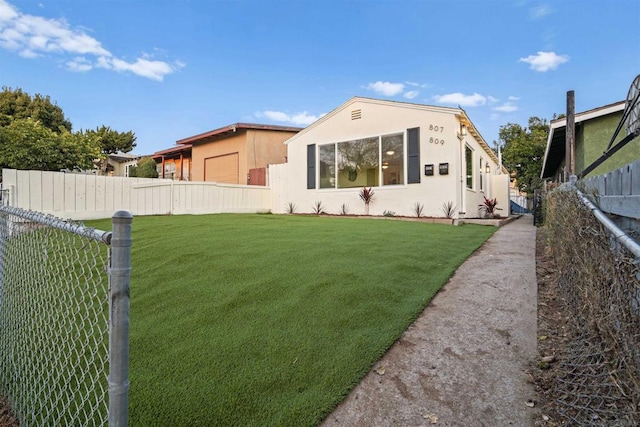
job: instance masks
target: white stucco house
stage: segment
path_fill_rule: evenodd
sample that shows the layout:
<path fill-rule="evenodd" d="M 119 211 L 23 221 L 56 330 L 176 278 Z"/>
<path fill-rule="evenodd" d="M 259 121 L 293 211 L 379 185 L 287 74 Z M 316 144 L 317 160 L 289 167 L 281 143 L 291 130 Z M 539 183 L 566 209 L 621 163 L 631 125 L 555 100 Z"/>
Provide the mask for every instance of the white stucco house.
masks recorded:
<path fill-rule="evenodd" d="M 319 201 L 327 213 L 340 213 L 344 204 L 350 214 L 364 214 L 365 207 L 358 194 L 363 187 L 372 187 L 375 195 L 369 209 L 370 215 L 383 215 L 385 211 L 404 216 L 415 216 L 415 207 L 417 203 L 423 206 L 423 216 L 444 217 L 443 204 L 450 203 L 455 206 L 454 218 L 476 218 L 482 216 L 479 208 L 484 196 L 497 199 L 501 215 L 509 215 L 509 176 L 462 108 L 443 107 L 358 97 L 354 97 L 286 141 L 288 156 L 287 164 L 277 166 L 285 169 L 281 175 L 281 194 L 275 204 L 280 213 L 287 211 L 289 203 L 295 204 L 297 212 L 313 212 L 314 205 Z"/>

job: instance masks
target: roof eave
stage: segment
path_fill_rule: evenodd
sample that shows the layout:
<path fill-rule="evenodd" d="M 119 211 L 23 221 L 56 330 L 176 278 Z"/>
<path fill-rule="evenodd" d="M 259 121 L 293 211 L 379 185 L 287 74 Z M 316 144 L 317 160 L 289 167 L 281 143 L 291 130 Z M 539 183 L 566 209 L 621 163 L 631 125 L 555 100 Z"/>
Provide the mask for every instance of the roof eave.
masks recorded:
<path fill-rule="evenodd" d="M 217 136 L 221 137 L 227 134 L 232 134 L 239 131 L 254 130 L 269 130 L 289 132 L 299 132 L 304 128 L 285 126 L 260 124 L 242 123 L 237 123 L 229 125 L 220 128 L 176 141 L 177 144 L 196 144 L 210 138 L 217 137 Z"/>

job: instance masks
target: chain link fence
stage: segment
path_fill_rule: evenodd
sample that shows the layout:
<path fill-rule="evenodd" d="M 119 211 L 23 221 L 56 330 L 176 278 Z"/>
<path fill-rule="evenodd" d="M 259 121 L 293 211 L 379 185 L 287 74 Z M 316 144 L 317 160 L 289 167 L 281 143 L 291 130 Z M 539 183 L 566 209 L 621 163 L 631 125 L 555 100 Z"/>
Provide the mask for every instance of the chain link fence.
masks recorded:
<path fill-rule="evenodd" d="M 579 193 L 573 188 L 566 187 L 548 193 L 546 200 L 546 221 L 548 243 L 557 269 L 558 293 L 565 306 L 567 330 L 571 331 L 568 344 L 561 354 L 553 391 L 562 425 L 599 426 L 640 426 L 640 268 L 638 255 L 621 243 L 623 236 L 612 236 L 612 231 L 594 216 L 592 207 L 587 206 Z"/>
<path fill-rule="evenodd" d="M 85 426 L 126 425 L 127 411 L 126 395 L 127 390 L 128 332 L 131 215 L 126 212 L 115 213 L 113 233 L 96 230 L 49 216 L 0 205 L 0 394 L 5 397 L 21 425 L 80 425 Z"/>

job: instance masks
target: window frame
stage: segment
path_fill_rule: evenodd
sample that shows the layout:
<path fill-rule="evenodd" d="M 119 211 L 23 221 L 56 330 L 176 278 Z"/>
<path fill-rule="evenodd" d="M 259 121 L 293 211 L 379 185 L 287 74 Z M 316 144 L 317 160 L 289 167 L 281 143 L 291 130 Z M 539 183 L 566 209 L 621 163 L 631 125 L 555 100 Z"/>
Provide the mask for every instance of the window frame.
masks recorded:
<path fill-rule="evenodd" d="M 338 175 L 340 173 L 338 148 L 339 144 L 361 141 L 377 138 L 377 175 L 376 184 L 371 187 L 380 188 L 404 188 L 407 184 L 407 129 L 402 131 L 392 132 L 371 136 L 366 136 L 340 141 L 329 142 L 321 144 L 313 144 L 317 146 L 315 166 L 316 170 L 316 190 L 353 190 L 353 188 L 358 188 L 361 186 L 347 187 L 340 187 Z M 396 136 L 402 136 L 402 169 L 401 182 L 397 184 L 384 184 L 383 159 L 383 138 L 387 137 Z M 320 154 L 322 147 L 333 146 L 334 150 L 333 158 L 334 162 L 333 169 L 333 177 L 334 185 L 331 187 L 321 185 L 323 179 L 331 179 L 326 176 L 321 176 L 321 168 L 320 164 L 322 156 Z"/>
<path fill-rule="evenodd" d="M 467 144 L 465 144 L 465 172 L 466 178 L 465 182 L 467 190 L 474 190 L 474 164 L 473 160 L 474 154 L 474 150 Z M 468 169 L 471 168 L 471 170 Z"/>

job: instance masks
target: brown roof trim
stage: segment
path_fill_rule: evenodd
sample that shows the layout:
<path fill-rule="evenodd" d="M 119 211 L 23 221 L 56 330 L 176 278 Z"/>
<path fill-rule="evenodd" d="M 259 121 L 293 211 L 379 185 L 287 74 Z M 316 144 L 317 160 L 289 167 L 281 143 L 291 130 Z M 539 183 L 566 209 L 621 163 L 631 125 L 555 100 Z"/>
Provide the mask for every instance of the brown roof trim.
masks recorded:
<path fill-rule="evenodd" d="M 191 151 L 192 146 L 190 145 L 185 145 L 181 146 L 178 146 L 156 152 L 151 155 L 152 159 L 153 158 L 165 157 L 173 155 L 177 155 L 183 152 L 185 153 Z"/>
<path fill-rule="evenodd" d="M 239 130 L 271 130 L 278 131 L 299 132 L 304 128 L 295 127 L 271 125 L 244 123 L 236 123 L 227 126 L 179 140 L 175 143 L 180 144 L 191 144 L 201 142 L 207 139 L 211 139 L 213 137 L 223 137 L 236 132 Z"/>
<path fill-rule="evenodd" d="M 611 114 L 623 109 L 626 104 L 626 101 L 619 101 L 613 103 L 598 107 L 588 110 L 577 113 L 575 113 L 576 119 L 582 120 L 586 115 L 590 118 L 600 117 L 602 115 Z M 549 124 L 554 124 L 562 121 L 566 121 L 566 117 L 561 117 L 563 118 L 552 119 Z M 616 106 L 615 111 L 605 111 L 611 109 L 612 109 Z M 601 112 L 601 114 L 597 114 Z"/>

